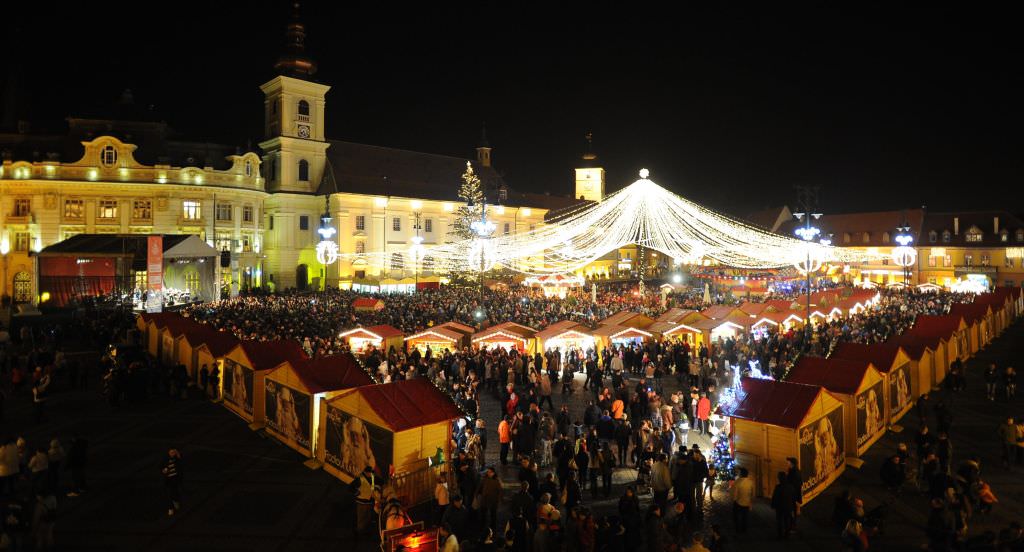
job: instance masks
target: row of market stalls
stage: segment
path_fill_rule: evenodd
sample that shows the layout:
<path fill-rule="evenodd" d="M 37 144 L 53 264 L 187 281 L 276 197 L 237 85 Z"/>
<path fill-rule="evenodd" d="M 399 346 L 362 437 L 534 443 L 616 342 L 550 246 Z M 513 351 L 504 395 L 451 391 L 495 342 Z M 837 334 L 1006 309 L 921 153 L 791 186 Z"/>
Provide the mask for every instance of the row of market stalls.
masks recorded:
<path fill-rule="evenodd" d="M 147 351 L 165 365 L 183 364 L 192 381 L 196 381 L 203 366 L 221 375 L 212 382 L 214 396 L 222 398 L 221 404 L 256 430 L 261 430 L 302 455 L 310 468 L 320 468 L 348 483 L 369 465 L 380 480 L 388 482 L 404 504 L 416 504 L 431 498 L 437 477 L 443 473 L 443 458 L 450 458 L 452 424 L 464 414 L 446 394 L 427 380 L 417 379 L 380 384 L 355 356 L 348 353 L 310 358 L 297 342 L 289 340 L 261 341 L 239 340 L 228 334 L 174 313 L 138 314 L 137 324 Z M 380 327 L 366 328 L 368 339 L 380 339 L 382 344 L 395 337 Z"/>
<path fill-rule="evenodd" d="M 919 316 L 911 329 L 886 343 L 870 344 L 843 343 L 825 357 L 802 356 L 783 381 L 744 378 L 731 403 L 721 405 L 720 413 L 729 419 L 728 444 L 738 465 L 747 468 L 757 481 L 759 493 L 770 495 L 777 471 L 786 469 L 787 458 L 796 458 L 803 477 L 805 502 L 818 494 L 840 475 L 846 466 L 860 467 L 860 458 L 889 429 L 900 431 L 899 423 L 920 396 L 940 386 L 954 361 L 966 361 L 1024 313 L 1021 288 L 997 288 L 994 292 L 978 295 L 973 303 L 954 306 L 946 316 Z"/>

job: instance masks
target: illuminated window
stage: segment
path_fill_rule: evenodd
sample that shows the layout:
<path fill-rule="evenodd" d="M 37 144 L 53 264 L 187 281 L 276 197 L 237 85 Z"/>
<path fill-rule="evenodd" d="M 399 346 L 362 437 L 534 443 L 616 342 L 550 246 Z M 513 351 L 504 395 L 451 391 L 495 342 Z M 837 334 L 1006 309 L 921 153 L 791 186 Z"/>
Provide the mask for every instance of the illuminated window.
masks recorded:
<path fill-rule="evenodd" d="M 928 259 L 928 266 L 933 268 L 937 266 L 937 258 L 933 256 L 929 256 Z"/>
<path fill-rule="evenodd" d="M 982 231 L 976 227 L 972 227 L 966 234 L 965 241 L 970 242 L 981 242 L 983 237 Z"/>
<path fill-rule="evenodd" d="M 252 236 L 248 235 L 242 235 L 242 252 L 252 252 Z"/>
<path fill-rule="evenodd" d="M 946 267 L 951 267 L 952 265 L 952 260 L 951 255 L 946 255 L 944 256 L 943 261 L 943 266 Z"/>
<path fill-rule="evenodd" d="M 969 266 L 967 267 L 973 266 L 973 255 L 968 254 L 964 256 L 964 260 L 965 266 Z"/>
<path fill-rule="evenodd" d="M 400 231 L 401 229 L 401 218 L 399 217 L 393 217 L 392 225 L 393 231 Z"/>
<path fill-rule="evenodd" d="M 152 219 L 152 204 L 151 200 L 145 199 L 133 200 L 133 220 L 146 221 Z"/>
<path fill-rule="evenodd" d="M 404 270 L 404 256 L 401 252 L 397 252 L 392 254 L 391 259 L 391 270 Z"/>
<path fill-rule="evenodd" d="M 843 240 L 844 243 L 851 243 L 851 234 L 849 233 L 844 233 Z"/>
<path fill-rule="evenodd" d="M 426 233 L 432 233 L 433 229 L 432 228 L 432 219 L 428 217 L 425 221 L 424 225 L 424 229 Z"/>
<path fill-rule="evenodd" d="M 306 215 L 301 215 L 299 218 L 299 230 L 309 230 L 309 217 Z"/>
<path fill-rule="evenodd" d="M 15 233 L 14 248 L 15 251 L 25 252 L 29 251 L 30 241 L 30 233 L 24 232 Z"/>
<path fill-rule="evenodd" d="M 144 270 L 140 271 L 135 271 L 133 279 L 135 288 L 141 290 L 148 289 L 148 278 L 147 271 Z"/>
<path fill-rule="evenodd" d="M 882 238 L 883 243 L 888 244 L 890 241 L 890 235 L 888 232 L 884 232 Z"/>
<path fill-rule="evenodd" d="M 869 243 L 870 241 L 870 233 L 866 232 L 864 232 L 862 237 L 863 243 Z"/>
<path fill-rule="evenodd" d="M 116 219 L 118 215 L 117 200 L 100 200 L 98 204 L 97 219 L 112 220 Z"/>
<path fill-rule="evenodd" d="M 1007 242 L 1008 240 L 1008 233 L 1005 229 L 1001 231 L 1000 236 L 1000 241 L 1003 242 Z"/>
<path fill-rule="evenodd" d="M 254 209 L 251 205 L 243 206 L 242 215 L 243 213 L 243 222 L 252 223 L 254 219 Z"/>
<path fill-rule="evenodd" d="M 948 230 L 944 230 L 942 235 L 942 239 L 943 243 L 949 243 L 951 239 L 951 234 Z"/>
<path fill-rule="evenodd" d="M 365 252 L 365 243 L 362 241 L 357 241 L 355 244 L 355 253 L 358 254 L 364 254 Z"/>
<path fill-rule="evenodd" d="M 357 215 L 355 218 L 355 229 L 358 231 L 365 231 L 365 215 Z"/>
<path fill-rule="evenodd" d="M 117 159 L 117 150 L 111 145 L 106 145 L 101 151 L 101 163 L 104 167 L 109 168 L 115 166 Z"/>
<path fill-rule="evenodd" d="M 1006 256 L 1008 257 L 1004 257 L 1004 267 L 1007 268 L 1013 268 L 1014 266 L 1014 259 L 1010 257 Z"/>
<path fill-rule="evenodd" d="M 232 221 L 232 205 L 229 203 L 217 203 L 216 208 L 215 215 L 216 221 Z"/>
<path fill-rule="evenodd" d="M 305 160 L 300 160 L 298 164 L 298 181 L 309 181 L 309 163 Z"/>
<path fill-rule="evenodd" d="M 84 215 L 84 201 L 81 199 L 66 199 L 64 203 L 64 218 L 71 220 L 81 220 Z"/>
<path fill-rule="evenodd" d="M 220 232 L 215 234 L 215 239 L 214 241 L 216 249 L 223 251 L 231 251 L 233 244 L 232 234 L 229 232 Z"/>
<path fill-rule="evenodd" d="M 988 254 L 982 254 L 980 257 L 981 266 L 989 266 L 990 262 L 990 255 Z"/>
<path fill-rule="evenodd" d="M 14 210 L 12 216 L 17 217 L 26 217 L 30 215 L 31 211 L 31 199 L 25 198 L 18 198 L 14 200 Z"/>
<path fill-rule="evenodd" d="M 197 200 L 183 200 L 183 219 L 193 221 L 201 219 L 201 203 Z"/>

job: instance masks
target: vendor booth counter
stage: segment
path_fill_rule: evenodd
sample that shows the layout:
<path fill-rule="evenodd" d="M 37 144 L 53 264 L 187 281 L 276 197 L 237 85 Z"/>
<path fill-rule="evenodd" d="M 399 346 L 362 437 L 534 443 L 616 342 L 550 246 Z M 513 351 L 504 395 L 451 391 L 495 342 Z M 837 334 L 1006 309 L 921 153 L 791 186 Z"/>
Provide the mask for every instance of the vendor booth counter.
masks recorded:
<path fill-rule="evenodd" d="M 536 334 L 538 351 L 543 353 L 557 349 L 563 353 L 574 349 L 585 351 L 596 348 L 595 339 L 590 329 L 574 321 L 564 320 L 550 325 Z"/>
<path fill-rule="evenodd" d="M 377 325 L 375 326 L 354 328 L 341 332 L 339 336 L 350 348 L 355 354 L 367 354 L 372 348 L 387 354 L 392 347 L 397 351 L 403 351 L 404 334 L 399 330 L 389 325 Z"/>
<path fill-rule="evenodd" d="M 759 496 L 770 496 L 776 483 L 776 473 L 788 469 L 787 458 L 795 458 L 803 480 L 802 491 L 804 503 L 810 501 L 830 485 L 845 470 L 844 408 L 843 403 L 822 387 L 770 380 L 744 378 L 734 403 L 722 405 L 720 413 L 730 418 L 730 444 L 738 467 L 746 467 L 754 479 Z"/>
<path fill-rule="evenodd" d="M 474 328 L 467 325 L 455 322 L 446 322 L 446 323 L 431 327 L 405 338 L 406 347 L 409 352 L 417 348 L 421 354 L 425 354 L 428 348 L 436 355 L 440 354 L 446 349 L 453 352 L 459 351 L 470 345 L 470 336 L 475 332 Z"/>
<path fill-rule="evenodd" d="M 532 354 L 536 352 L 537 330 L 529 327 L 512 322 L 505 322 L 490 327 L 472 335 L 471 341 L 474 347 L 478 349 L 485 348 L 489 350 L 501 349 L 507 351 L 514 349 L 521 354 Z"/>
<path fill-rule="evenodd" d="M 222 375 L 223 405 L 248 422 L 253 429 L 261 428 L 265 423 L 265 377 L 268 372 L 285 362 L 299 363 L 309 359 L 299 344 L 292 340 L 276 340 L 274 341 L 242 341 L 224 357 Z"/>
<path fill-rule="evenodd" d="M 343 392 L 334 398 L 320 402 L 319 442 L 324 444 L 316 450 L 324 470 L 347 483 L 356 477 L 368 466 L 373 469 L 375 476 L 388 482 L 406 507 L 432 499 L 435 483 L 451 459 L 451 440 L 452 422 L 464 415 L 450 398 L 426 379 L 414 379 L 360 387 Z"/>

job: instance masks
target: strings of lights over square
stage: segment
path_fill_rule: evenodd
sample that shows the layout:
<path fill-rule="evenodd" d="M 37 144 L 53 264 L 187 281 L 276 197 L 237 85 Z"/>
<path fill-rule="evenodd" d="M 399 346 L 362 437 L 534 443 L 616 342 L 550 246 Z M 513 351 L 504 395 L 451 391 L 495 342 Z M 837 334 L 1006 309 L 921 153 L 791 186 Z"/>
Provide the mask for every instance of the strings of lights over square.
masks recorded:
<path fill-rule="evenodd" d="M 810 247 L 814 257 L 836 263 L 863 262 L 876 259 L 878 255 L 780 235 L 744 223 L 713 211 L 673 193 L 650 180 L 648 170 L 642 169 L 638 180 L 600 202 L 585 205 L 533 230 L 509 235 L 491 236 L 484 224 L 494 225 L 484 218 L 473 225 L 478 237 L 425 247 L 423 254 L 437 259 L 438 267 L 467 271 L 481 270 L 480 254 L 486 257 L 485 270 L 501 267 L 529 275 L 561 274 L 574 272 L 619 248 L 635 244 L 660 252 L 680 264 L 700 265 L 713 264 L 746 269 L 767 269 L 788 266 L 806 257 Z M 339 259 L 374 258 L 383 262 L 388 253 L 377 251 L 361 254 L 340 254 Z"/>

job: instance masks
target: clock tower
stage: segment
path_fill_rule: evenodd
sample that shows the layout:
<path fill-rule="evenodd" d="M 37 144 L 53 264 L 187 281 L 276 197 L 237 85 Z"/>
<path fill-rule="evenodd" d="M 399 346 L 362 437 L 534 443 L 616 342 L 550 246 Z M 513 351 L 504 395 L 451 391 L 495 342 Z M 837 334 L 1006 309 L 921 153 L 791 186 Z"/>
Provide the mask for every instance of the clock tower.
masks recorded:
<path fill-rule="evenodd" d="M 585 152 L 582 157 L 580 165 L 575 171 L 575 198 L 598 202 L 603 200 L 605 189 L 605 173 L 593 151 L 592 144 L 592 134 L 588 132 L 585 136 L 586 142 Z"/>
<path fill-rule="evenodd" d="M 305 29 L 299 17 L 299 5 L 295 3 L 291 21 L 287 27 L 284 51 L 274 66 L 277 75 L 260 87 L 265 97 L 265 140 L 259 144 L 264 153 L 262 166 L 266 169 L 265 178 L 268 192 L 289 192 L 312 193 L 318 189 L 326 163 L 326 151 L 329 146 L 325 139 L 324 130 L 325 96 L 330 87 L 312 81 L 318 65 L 305 53 Z"/>

